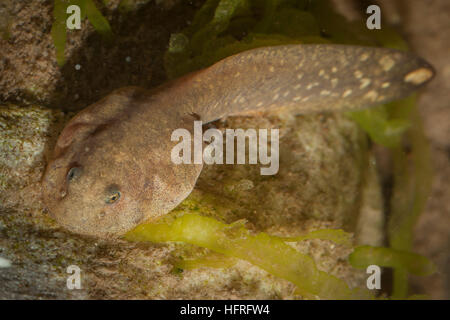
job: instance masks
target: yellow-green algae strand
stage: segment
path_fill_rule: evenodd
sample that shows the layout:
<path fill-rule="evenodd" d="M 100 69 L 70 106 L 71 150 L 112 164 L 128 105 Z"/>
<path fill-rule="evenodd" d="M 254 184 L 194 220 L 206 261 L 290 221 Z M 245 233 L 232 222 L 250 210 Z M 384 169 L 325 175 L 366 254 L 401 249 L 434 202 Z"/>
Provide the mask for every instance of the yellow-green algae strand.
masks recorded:
<path fill-rule="evenodd" d="M 290 281 L 298 287 L 299 293 L 308 298 L 338 299 L 370 298 L 369 294 L 362 290 L 351 290 L 345 282 L 337 278 L 317 269 L 316 265 L 312 258 L 297 251 L 288 245 L 280 238 L 261 233 L 253 235 L 240 224 L 226 224 L 211 218 L 193 214 L 186 214 L 171 221 L 140 225 L 126 235 L 126 239 L 132 241 L 143 241 L 160 242 L 179 241 L 192 244 L 212 250 L 228 256 L 245 260 L 263 269 L 273 275 Z"/>

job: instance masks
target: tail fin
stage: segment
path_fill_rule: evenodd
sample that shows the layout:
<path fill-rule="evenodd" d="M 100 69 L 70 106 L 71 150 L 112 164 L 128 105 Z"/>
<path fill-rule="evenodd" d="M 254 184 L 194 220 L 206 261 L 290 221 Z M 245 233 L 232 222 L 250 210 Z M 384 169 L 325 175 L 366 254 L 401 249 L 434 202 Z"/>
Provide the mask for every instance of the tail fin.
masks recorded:
<path fill-rule="evenodd" d="M 434 75 L 434 70 L 428 63 L 413 54 L 385 48 L 319 44 L 320 45 L 293 45 L 259 48 L 236 54 L 220 61 L 210 67 L 187 76 L 182 80 L 186 90 L 182 90 L 197 104 L 191 106 L 192 112 L 198 114 L 205 123 L 225 116 L 277 109 L 289 109 L 297 113 L 349 110 L 362 108 L 385 103 L 408 96 L 431 79 Z"/>

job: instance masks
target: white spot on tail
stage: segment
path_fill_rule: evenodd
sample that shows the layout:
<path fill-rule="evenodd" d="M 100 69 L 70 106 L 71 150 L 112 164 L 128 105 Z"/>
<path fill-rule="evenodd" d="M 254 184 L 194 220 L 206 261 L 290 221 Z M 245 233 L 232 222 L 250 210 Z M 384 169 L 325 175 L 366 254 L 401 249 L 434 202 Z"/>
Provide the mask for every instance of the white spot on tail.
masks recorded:
<path fill-rule="evenodd" d="M 369 59 L 369 54 L 367 53 L 363 53 L 360 57 L 360 61 L 363 62 Z"/>
<path fill-rule="evenodd" d="M 353 91 L 350 89 L 346 90 L 343 94 L 342 97 L 345 98 L 351 95 Z"/>
<path fill-rule="evenodd" d="M 315 87 L 319 85 L 319 83 L 315 82 L 316 83 L 312 83 L 307 86 L 307 90 L 310 90 Z"/>
<path fill-rule="evenodd" d="M 372 90 L 368 92 L 364 97 L 364 98 L 373 101 L 371 102 L 375 102 L 376 101 L 378 97 L 378 93 L 376 91 Z"/>
<path fill-rule="evenodd" d="M 394 66 L 395 65 L 395 61 L 390 57 L 389 56 L 385 56 L 379 60 L 379 63 L 385 72 L 387 72 L 391 70 Z"/>
<path fill-rule="evenodd" d="M 411 83 L 415 85 L 420 85 L 424 83 L 430 79 L 433 75 L 433 74 L 432 70 L 425 68 L 421 68 L 407 74 L 403 80 L 407 83 Z"/>
<path fill-rule="evenodd" d="M 363 89 L 367 87 L 371 84 L 371 80 L 367 78 L 363 78 L 362 80 L 361 78 L 361 82 L 360 89 Z"/>
<path fill-rule="evenodd" d="M 332 86 L 334 89 L 337 85 L 339 81 L 337 78 L 333 78 L 331 81 Z"/>

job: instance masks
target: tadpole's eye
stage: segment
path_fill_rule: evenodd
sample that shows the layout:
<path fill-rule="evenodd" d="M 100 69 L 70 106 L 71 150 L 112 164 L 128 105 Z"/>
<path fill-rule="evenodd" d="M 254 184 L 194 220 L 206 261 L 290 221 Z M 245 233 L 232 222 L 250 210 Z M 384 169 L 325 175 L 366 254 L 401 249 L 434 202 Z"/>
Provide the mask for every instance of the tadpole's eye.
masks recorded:
<path fill-rule="evenodd" d="M 112 204 L 120 199 L 121 193 L 119 191 L 115 191 L 108 195 L 105 202 L 108 204 Z"/>
<path fill-rule="evenodd" d="M 73 167 L 68 171 L 67 176 L 67 180 L 70 181 L 74 180 L 75 179 L 80 176 L 82 169 L 79 167 Z"/>

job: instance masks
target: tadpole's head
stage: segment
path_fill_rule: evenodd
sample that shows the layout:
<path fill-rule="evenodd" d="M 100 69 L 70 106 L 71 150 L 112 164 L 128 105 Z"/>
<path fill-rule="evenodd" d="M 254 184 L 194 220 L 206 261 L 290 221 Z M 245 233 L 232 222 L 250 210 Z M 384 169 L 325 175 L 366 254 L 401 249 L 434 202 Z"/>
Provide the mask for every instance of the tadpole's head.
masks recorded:
<path fill-rule="evenodd" d="M 140 173 L 140 168 L 133 164 L 130 155 L 116 147 L 113 142 L 115 137 L 108 132 L 99 132 L 95 134 L 83 135 L 82 130 L 88 128 L 74 127 L 69 123 L 58 140 L 58 145 L 55 151 L 56 157 L 48 165 L 42 182 L 44 202 L 50 214 L 59 224 L 73 232 L 86 235 L 110 238 L 123 233 L 132 228 L 144 219 L 144 212 L 142 206 L 143 201 L 148 200 L 142 192 L 148 191 Z M 78 136 L 68 145 L 61 148 L 64 139 L 70 130 L 76 130 Z"/>
<path fill-rule="evenodd" d="M 146 140 L 139 135 L 126 136 L 126 131 L 121 129 L 120 124 L 113 120 L 104 121 L 100 110 L 89 108 L 68 122 L 58 139 L 52 160 L 48 163 L 42 182 L 43 200 L 50 215 L 63 227 L 75 233 L 104 238 L 114 238 L 119 237 L 145 220 L 155 219 L 171 210 L 189 194 L 200 171 L 194 172 L 192 168 L 184 168 L 191 171 L 187 172 L 170 164 L 164 166 L 157 154 L 159 150 L 142 150 L 142 145 Z M 114 113 L 114 108 L 108 110 Z"/>

